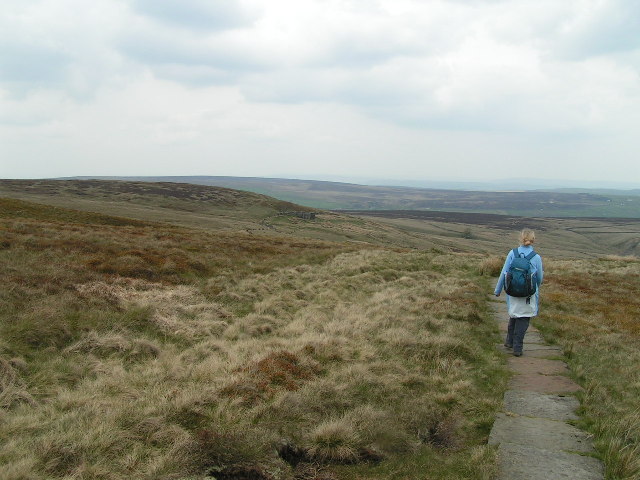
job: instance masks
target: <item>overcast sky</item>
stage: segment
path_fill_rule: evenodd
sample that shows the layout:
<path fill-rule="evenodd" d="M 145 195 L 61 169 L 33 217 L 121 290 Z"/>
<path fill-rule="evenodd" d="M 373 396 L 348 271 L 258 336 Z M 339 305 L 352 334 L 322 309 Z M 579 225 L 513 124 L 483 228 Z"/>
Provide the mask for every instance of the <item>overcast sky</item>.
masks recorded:
<path fill-rule="evenodd" d="M 222 175 L 303 178 L 366 178 L 428 180 L 487 180 L 517 177 L 640 184 L 640 1 L 634 0 L 2 0 L 0 12 L 0 178 L 34 178 L 85 175 Z"/>

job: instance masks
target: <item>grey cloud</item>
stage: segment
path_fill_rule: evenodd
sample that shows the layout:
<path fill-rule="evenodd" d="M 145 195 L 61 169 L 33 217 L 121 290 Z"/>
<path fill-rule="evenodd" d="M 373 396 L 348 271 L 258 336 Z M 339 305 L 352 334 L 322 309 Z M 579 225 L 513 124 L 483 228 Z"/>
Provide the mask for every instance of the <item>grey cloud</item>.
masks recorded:
<path fill-rule="evenodd" d="M 15 93 L 22 93 L 31 88 L 47 86 L 63 86 L 67 71 L 71 61 L 69 57 L 59 51 L 44 46 L 4 42 L 0 47 L 0 82 L 6 86 Z"/>
<path fill-rule="evenodd" d="M 246 77 L 242 80 L 241 91 L 250 101 L 295 104 L 311 102 L 350 105 L 368 115 L 382 120 L 405 125 L 415 126 L 422 123 L 443 121 L 443 116 L 437 112 L 437 107 L 431 89 L 402 88 L 400 80 L 373 78 L 362 72 L 336 72 L 329 74 L 317 69 L 301 69 L 287 72 L 271 72 Z"/>
<path fill-rule="evenodd" d="M 54 117 L 54 113 L 49 113 L 45 114 L 41 112 L 36 113 L 30 112 L 20 112 L 12 111 L 8 112 L 2 111 L 0 114 L 0 125 L 16 127 L 31 127 L 49 123 Z"/>
<path fill-rule="evenodd" d="M 333 66 L 340 66 L 346 68 L 357 68 L 357 69 L 375 66 L 385 61 L 398 55 L 400 52 L 388 50 L 375 49 L 346 42 L 345 43 L 337 45 L 323 58 L 313 61 L 315 65 L 328 67 Z"/>
<path fill-rule="evenodd" d="M 205 87 L 213 85 L 228 85 L 234 83 L 237 79 L 237 75 L 231 71 L 208 66 L 196 65 L 166 64 L 154 66 L 153 70 L 156 76 L 181 84 L 196 87 Z"/>
<path fill-rule="evenodd" d="M 598 12 L 589 23 L 567 34 L 559 33 L 557 46 L 559 55 L 566 58 L 579 60 L 595 56 L 627 52 L 640 48 L 640 2 L 625 0 L 618 0 L 603 4 L 602 11 Z"/>
<path fill-rule="evenodd" d="M 383 103 L 364 105 L 360 108 L 369 115 L 384 121 L 390 121 L 396 124 L 411 128 L 448 131 L 517 132 L 522 126 L 513 121 L 512 114 L 513 105 L 507 106 L 494 104 L 483 108 L 463 110 L 459 109 L 444 110 L 438 106 L 434 99 L 424 96 L 420 98 L 408 92 L 403 103 Z"/>
<path fill-rule="evenodd" d="M 445 0 L 445 3 L 456 4 L 461 4 L 464 6 L 472 5 L 495 4 L 509 3 L 512 0 Z"/>
<path fill-rule="evenodd" d="M 145 64 L 205 64 L 213 61 L 212 54 L 203 45 L 196 42 L 185 42 L 175 38 L 164 38 L 141 34 L 129 34 L 118 42 L 118 47 L 121 53 Z"/>
<path fill-rule="evenodd" d="M 415 44 L 411 45 L 398 44 L 395 39 L 378 32 L 374 35 L 346 35 L 339 39 L 333 41 L 324 54 L 312 59 L 307 63 L 320 67 L 327 67 L 338 66 L 349 69 L 364 69 L 382 64 L 396 57 L 425 55 L 429 50 L 422 45 Z"/>
<path fill-rule="evenodd" d="M 454 131 L 506 132 L 516 134 L 528 131 L 544 137 L 583 135 L 590 129 L 580 120 L 582 113 L 575 107 L 565 107 L 560 115 L 554 110 L 558 107 L 553 101 L 541 102 L 536 93 L 506 94 L 487 93 L 487 97 L 476 105 L 457 101 L 455 105 L 445 106 L 437 99 L 438 89 L 447 82 L 436 69 L 425 75 L 424 82 L 409 84 L 394 76 L 378 77 L 368 75 L 363 72 L 328 75 L 321 70 L 307 69 L 284 72 L 269 72 L 244 78 L 241 84 L 241 89 L 246 98 L 252 101 L 278 103 L 303 104 L 307 102 L 334 103 L 352 106 L 368 116 L 383 121 L 411 128 Z"/>
<path fill-rule="evenodd" d="M 249 41 L 241 42 L 234 33 L 205 31 L 197 29 L 185 30 L 145 22 L 120 36 L 115 46 L 119 53 L 141 64 L 149 67 L 157 77 L 166 79 L 191 86 L 202 86 L 228 84 L 237 81 L 239 77 L 247 73 L 258 72 L 270 68 L 274 58 L 259 53 L 258 45 L 252 45 Z"/>
<path fill-rule="evenodd" d="M 248 12 L 244 11 L 235 1 L 229 0 L 134 0 L 132 5 L 137 13 L 153 18 L 162 22 L 187 28 L 192 28 L 206 30 L 224 30 L 249 24 L 252 19 Z"/>
<path fill-rule="evenodd" d="M 155 31 L 148 31 L 129 35 L 118 42 L 118 49 L 124 55 L 150 67 L 158 77 L 192 85 L 204 85 L 228 83 L 237 79 L 240 74 L 251 71 L 258 71 L 264 68 L 263 64 L 257 59 L 240 51 L 235 51 L 214 41 L 190 35 L 178 36 L 171 36 Z"/>
<path fill-rule="evenodd" d="M 23 87 L 45 85 L 70 91 L 77 88 L 78 78 L 88 85 L 87 91 L 123 67 L 117 61 L 110 63 L 97 57 L 111 57 L 114 46 L 118 53 L 152 70 L 155 76 L 189 86 L 237 84 L 249 101 L 285 103 L 325 102 L 346 104 L 374 117 L 405 125 L 452 129 L 518 129 L 529 122 L 521 120 L 529 115 L 524 106 L 537 110 L 524 91 L 515 98 L 506 99 L 505 92 L 495 93 L 482 82 L 477 85 L 477 95 L 468 97 L 481 106 L 442 105 L 438 103 L 437 89 L 447 85 L 446 68 L 439 64 L 439 59 L 462 44 L 469 31 L 456 23 L 446 23 L 448 16 L 441 12 L 433 19 L 403 18 L 401 22 L 375 17 L 366 28 L 358 28 L 361 17 L 357 14 L 339 27 L 310 33 L 307 38 L 317 38 L 319 44 L 296 49 L 295 38 L 261 35 L 261 30 L 228 31 L 248 24 L 248 17 L 236 1 L 228 0 L 162 0 L 130 0 L 136 15 L 126 8 L 124 26 L 105 42 L 95 44 L 102 50 L 92 57 L 86 51 L 71 58 L 53 48 L 28 45 L 10 45 L 0 51 L 0 81 Z M 566 48 L 591 54 L 598 50 L 630 48 L 638 43 L 637 35 L 640 7 L 621 0 L 614 1 L 613 6 L 605 10 L 602 17 L 594 17 L 570 38 L 559 40 L 561 20 L 551 28 L 555 36 L 547 45 L 556 46 L 564 40 Z M 411 65 L 396 69 L 387 67 L 408 59 L 412 59 Z M 257 46 L 257 38 L 274 41 Z M 72 45 L 68 43 L 64 51 L 75 53 Z M 478 0 L 474 4 L 497 3 L 489 0 Z M 474 12 L 466 12 L 462 17 L 466 22 Z M 460 77 L 459 83 L 474 80 Z M 69 80 L 73 75 L 76 87 Z"/>
<path fill-rule="evenodd" d="M 87 6 L 86 10 L 76 8 L 73 19 L 68 18 L 72 13 L 73 2 L 49 2 L 41 9 L 38 2 L 10 2 L 5 16 L 0 16 L 0 83 L 12 96 L 20 98 L 28 96 L 35 91 L 44 90 L 57 91 L 76 100 L 84 101 L 92 99 L 99 86 L 113 80 L 113 74 L 121 65 L 121 59 L 110 46 L 111 32 L 116 29 L 116 19 L 122 19 L 111 10 L 99 8 L 105 5 Z"/>

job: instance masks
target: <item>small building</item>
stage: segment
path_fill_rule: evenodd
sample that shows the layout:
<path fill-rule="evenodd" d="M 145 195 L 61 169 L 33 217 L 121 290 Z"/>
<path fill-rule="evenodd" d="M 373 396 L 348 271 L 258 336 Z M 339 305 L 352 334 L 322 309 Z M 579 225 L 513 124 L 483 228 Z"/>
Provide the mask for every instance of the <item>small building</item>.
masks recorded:
<path fill-rule="evenodd" d="M 281 213 L 283 215 L 289 216 L 293 216 L 307 220 L 315 220 L 316 216 L 316 212 L 300 211 L 286 211 Z"/>

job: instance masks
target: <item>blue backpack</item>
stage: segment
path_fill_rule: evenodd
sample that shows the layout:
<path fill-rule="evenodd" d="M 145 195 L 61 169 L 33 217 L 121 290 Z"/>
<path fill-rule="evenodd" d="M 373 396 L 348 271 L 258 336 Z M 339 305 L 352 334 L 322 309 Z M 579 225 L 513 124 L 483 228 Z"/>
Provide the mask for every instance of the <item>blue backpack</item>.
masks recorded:
<path fill-rule="evenodd" d="M 536 277 L 533 272 L 533 268 L 531 264 L 531 259 L 538 254 L 534 251 L 525 256 L 521 256 L 516 247 L 513 251 L 514 257 L 506 274 L 505 281 L 505 290 L 508 295 L 515 297 L 528 298 L 535 294 L 537 287 Z"/>

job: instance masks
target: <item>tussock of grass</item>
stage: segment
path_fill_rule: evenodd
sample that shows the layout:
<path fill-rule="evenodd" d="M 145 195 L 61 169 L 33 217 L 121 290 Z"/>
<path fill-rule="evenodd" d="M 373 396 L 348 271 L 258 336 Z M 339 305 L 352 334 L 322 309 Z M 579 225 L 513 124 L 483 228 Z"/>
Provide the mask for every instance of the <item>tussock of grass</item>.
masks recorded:
<path fill-rule="evenodd" d="M 92 331 L 77 343 L 66 348 L 64 352 L 73 353 L 90 353 L 102 357 L 106 357 L 114 355 L 133 361 L 151 357 L 157 357 L 160 352 L 160 347 L 150 340 L 133 338 L 119 334 L 100 333 Z"/>
<path fill-rule="evenodd" d="M 307 454 L 313 459 L 323 462 L 352 463 L 357 461 L 359 457 L 359 450 L 362 445 L 358 433 L 352 424 L 347 419 L 337 419 L 335 420 L 328 420 L 315 427 L 308 437 Z"/>
<path fill-rule="evenodd" d="M 565 347 L 572 370 L 585 389 L 581 397 L 585 418 L 584 426 L 595 434 L 595 446 L 606 464 L 607 478 L 640 478 L 640 416 L 638 412 L 638 399 L 640 395 L 640 352 L 637 347 L 640 340 L 640 326 L 638 319 L 640 300 L 635 293 L 640 291 L 640 264 L 636 258 L 610 256 L 600 260 L 562 261 L 548 262 L 544 296 L 545 302 L 539 321 L 542 328 Z"/>
<path fill-rule="evenodd" d="M 318 364 L 312 360 L 287 351 L 281 350 L 269 354 L 263 358 L 248 365 L 237 369 L 236 378 L 219 392 L 224 396 L 242 399 L 244 403 L 253 404 L 263 400 L 272 398 L 279 390 L 295 391 L 304 383 L 321 372 Z"/>
<path fill-rule="evenodd" d="M 0 356 L 0 408 L 10 408 L 18 404 L 27 404 L 32 405 L 35 403 L 33 398 L 28 392 L 25 384 L 20 374 L 20 370 L 25 368 L 23 361 L 19 359 L 14 359 L 6 360 Z"/>
<path fill-rule="evenodd" d="M 499 257 L 489 257 L 483 260 L 482 260 L 479 266 L 479 274 L 483 276 L 494 277 L 498 276 L 501 272 L 503 265 L 503 260 Z"/>

